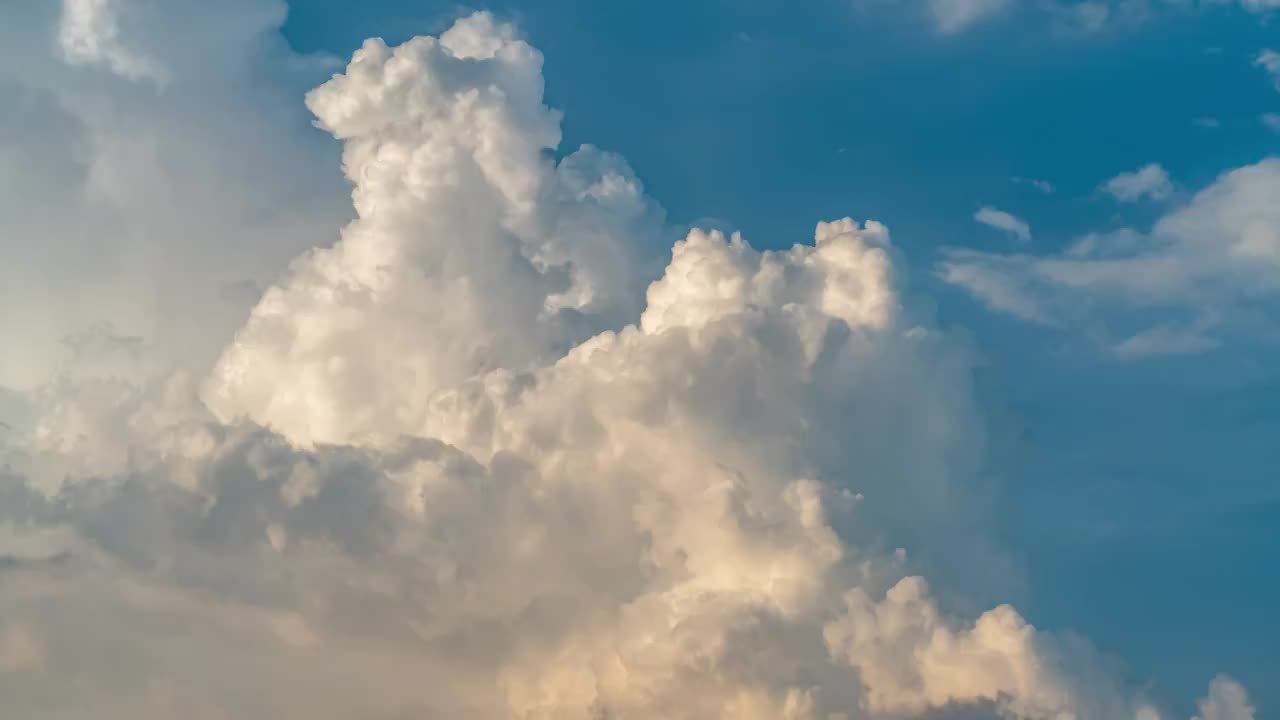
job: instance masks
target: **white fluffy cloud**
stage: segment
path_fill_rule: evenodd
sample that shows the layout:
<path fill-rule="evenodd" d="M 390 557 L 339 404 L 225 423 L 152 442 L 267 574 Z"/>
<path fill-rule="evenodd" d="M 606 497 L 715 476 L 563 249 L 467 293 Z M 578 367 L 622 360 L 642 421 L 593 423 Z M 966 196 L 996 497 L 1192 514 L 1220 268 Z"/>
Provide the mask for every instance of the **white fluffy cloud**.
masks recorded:
<path fill-rule="evenodd" d="M 317 250 L 295 262 L 284 283 L 268 291 L 215 370 L 205 399 L 226 420 L 243 414 L 303 441 L 345 442 L 371 434 L 385 436 L 421 431 L 430 394 L 494 367 L 522 369 L 547 363 L 578 342 L 636 315 L 642 285 L 658 267 L 646 257 L 662 245 L 661 216 L 622 159 L 587 146 L 554 163 L 545 154 L 559 144 L 559 116 L 542 104 L 541 55 L 483 14 L 460 22 L 438 39 L 421 37 L 392 50 L 374 39 L 358 51 L 346 72 L 307 95 L 321 126 L 344 142 L 344 167 L 352 184 L 357 217 L 335 247 Z"/>
<path fill-rule="evenodd" d="M 1115 176 L 1103 184 L 1103 190 L 1120 202 L 1133 202 L 1146 198 L 1158 201 L 1168 198 L 1173 193 L 1173 184 L 1167 171 L 1160 164 L 1150 163 L 1133 171 Z"/>
<path fill-rule="evenodd" d="M 1246 691 L 1237 683 L 1225 676 L 1218 676 L 1211 682 L 1207 696 L 1199 704 L 1199 713 L 1198 720 L 1255 720 L 1255 709 L 1249 704 Z"/>
<path fill-rule="evenodd" d="M 673 245 L 667 265 L 648 264 L 668 230 L 623 160 L 590 147 L 558 155 L 559 117 L 542 104 L 541 56 L 510 27 L 481 12 L 461 20 L 438 38 L 416 38 L 394 49 L 374 40 L 306 99 L 322 126 L 340 140 L 356 214 L 332 246 L 323 232 L 261 296 L 232 342 L 221 338 L 206 297 L 166 285 L 141 287 L 179 295 L 153 317 L 197 326 L 224 343 L 219 360 L 173 352 L 176 337 L 143 325 L 124 334 L 80 309 L 69 362 L 18 393 L 30 414 L 0 441 L 0 707 L 34 720 L 94 715 L 109 718 L 513 718 L 936 719 L 953 712 L 1035 720 L 1158 717 L 1087 644 L 1036 630 L 1008 606 L 972 613 L 1010 573 L 986 523 L 999 489 L 983 456 L 989 436 L 973 381 L 978 358 L 964 340 L 937 327 L 904 290 L 888 229 L 872 221 L 819 223 L 813 243 L 760 253 L 739 237 L 695 230 Z M 168 68 L 164 92 L 125 76 L 108 91 L 160 104 L 191 102 L 186 50 L 156 41 L 123 46 Z M 187 156 L 176 136 L 154 156 L 187 190 L 215 192 L 223 174 L 202 175 L 216 151 Z M 202 257 L 187 243 L 168 256 L 160 228 L 132 199 L 115 210 L 137 224 L 139 251 L 163 268 Z M 247 201 L 238 192 L 222 203 L 176 195 L 167 211 L 257 239 L 266 226 L 217 219 Z M 243 3 L 220 5 L 213 35 L 263 37 L 281 18 Z M 1242 717 L 1243 692 L 1217 680 L 1200 712 L 1209 720 Z M 213 274 L 232 278 L 255 258 L 271 267 L 281 248 L 249 249 Z M 161 24 L 170 4 L 137 4 L 117 16 Z M 94 149 L 134 130 L 106 123 L 91 135 Z M 236 255 L 243 238 L 229 236 L 212 254 Z M 289 167 L 307 169 L 311 156 L 300 152 Z M 77 193 L 63 210 L 86 212 Z M 243 81 L 233 61 L 219 71 Z"/>
<path fill-rule="evenodd" d="M 944 279 L 967 290 L 994 309 L 1044 324 L 1082 327 L 1102 318 L 1121 328 L 1131 326 L 1131 332 L 1102 338 L 1103 343 L 1122 356 L 1203 351 L 1215 347 L 1224 334 L 1272 334 L 1276 329 L 1256 311 L 1280 292 L 1280 205 L 1274 201 L 1280 191 L 1280 160 L 1272 158 L 1225 173 L 1184 205 L 1166 214 L 1146 233 L 1124 230 L 1088 235 L 1063 252 L 1054 255 L 1000 254 L 951 249 L 938 270 Z M 1135 197 L 1136 188 L 1148 189 L 1149 182 L 1127 184 L 1125 197 Z M 1152 325 L 1152 314 L 1163 319 Z"/>

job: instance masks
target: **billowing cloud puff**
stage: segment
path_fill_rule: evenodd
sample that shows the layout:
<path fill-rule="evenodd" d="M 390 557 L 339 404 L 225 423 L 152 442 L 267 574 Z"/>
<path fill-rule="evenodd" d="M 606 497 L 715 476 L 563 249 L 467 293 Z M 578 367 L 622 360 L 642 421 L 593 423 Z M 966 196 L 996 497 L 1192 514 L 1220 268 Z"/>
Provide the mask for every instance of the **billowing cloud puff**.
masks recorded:
<path fill-rule="evenodd" d="M 658 269 L 640 259 L 660 246 L 661 218 L 622 159 L 587 146 L 556 163 L 546 155 L 559 144 L 559 116 L 542 104 L 541 55 L 502 26 L 483 14 L 461 21 L 438 39 L 419 37 L 393 50 L 373 39 L 357 52 L 348 70 L 307 96 L 320 124 L 344 142 L 344 167 L 352 184 L 357 217 L 335 247 L 317 250 L 295 262 L 285 283 L 268 291 L 217 367 L 205 398 L 225 420 L 242 414 L 281 430 L 295 440 L 337 442 L 420 430 L 429 394 L 491 368 L 528 368 L 548 362 L 582 339 L 634 316 L 645 271 Z"/>
<path fill-rule="evenodd" d="M 1002 716 L 1064 720 L 1075 718 L 1145 718 L 1154 712 L 1148 707 L 1136 704 L 1095 665 L 1100 661 L 1087 645 L 1052 638 L 1036 631 L 1011 607 L 1005 605 L 986 612 L 969 627 L 947 622 L 940 614 L 922 577 L 907 577 L 888 590 L 882 601 L 874 601 L 859 587 L 845 595 L 846 613 L 826 626 L 823 633 L 833 654 L 859 669 L 867 692 L 865 703 L 873 712 L 918 717 L 933 709 L 957 703 L 984 701 L 993 703 Z"/>
<path fill-rule="evenodd" d="M 0 490 L 0 705 L 19 717 L 196 718 L 335 718 L 896 720 L 966 716 L 1052 720 L 1159 717 L 1088 644 L 1036 630 L 1008 606 L 974 613 L 971 606 L 1001 592 L 1009 567 L 990 535 L 988 509 L 998 498 L 974 376 L 979 359 L 963 339 L 939 328 L 907 293 L 887 228 L 846 219 L 817 225 L 813 243 L 760 253 L 739 236 L 695 230 L 673 246 L 666 266 L 648 264 L 667 233 L 659 210 L 620 159 L 587 147 L 560 157 L 557 116 L 542 105 L 541 57 L 511 27 L 481 13 L 394 49 L 371 40 L 340 73 L 307 97 L 322 126 L 341 140 L 356 213 L 336 244 L 303 252 L 263 295 L 210 371 L 164 350 L 166 341 L 98 325 L 74 337 L 71 361 L 23 397 L 32 417 L 4 437 Z M 1219 679 L 1201 707 L 1206 720 L 1251 715 L 1243 690 Z"/>
<path fill-rule="evenodd" d="M 1253 720 L 1255 711 L 1249 703 L 1246 692 L 1239 684 L 1224 676 L 1218 676 L 1211 682 L 1208 694 L 1199 704 L 1200 715 L 1197 720 Z"/>

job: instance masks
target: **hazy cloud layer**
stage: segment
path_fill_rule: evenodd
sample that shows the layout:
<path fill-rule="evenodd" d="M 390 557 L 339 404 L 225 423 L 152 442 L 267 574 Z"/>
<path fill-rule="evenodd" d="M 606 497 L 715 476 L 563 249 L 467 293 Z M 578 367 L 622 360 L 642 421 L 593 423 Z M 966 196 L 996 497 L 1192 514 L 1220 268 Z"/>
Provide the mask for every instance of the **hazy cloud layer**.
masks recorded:
<path fill-rule="evenodd" d="M 299 56 L 286 49 L 276 30 L 284 15 L 284 4 L 257 0 L 146 2 L 83 0 L 64 3 L 18 0 L 0 10 L 0 187 L 0 336 L 19 339 L 0 352 L 0 385 L 30 389 L 43 381 L 65 352 L 61 340 L 93 323 L 109 323 L 117 335 L 147 337 L 153 352 L 191 365 L 212 363 L 261 291 L 300 250 L 335 239 L 335 228 L 350 212 L 340 180 L 331 169 L 337 161 L 295 97 L 336 66 L 322 58 Z"/>

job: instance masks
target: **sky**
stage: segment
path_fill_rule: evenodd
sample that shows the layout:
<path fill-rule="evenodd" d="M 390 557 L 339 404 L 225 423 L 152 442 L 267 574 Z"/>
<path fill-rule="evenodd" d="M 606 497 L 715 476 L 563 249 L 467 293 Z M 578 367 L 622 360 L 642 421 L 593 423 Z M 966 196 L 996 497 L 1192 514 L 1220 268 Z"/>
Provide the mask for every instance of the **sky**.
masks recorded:
<path fill-rule="evenodd" d="M 237 718 L 652 718 L 942 720 L 1258 720 L 1280 710 L 1280 485 L 1280 325 L 1280 4 L 1271 0 L 752 0 L 454 3 L 423 0 L 13 0 L 0 7 L 0 552 L 0 707 L 22 717 Z"/>

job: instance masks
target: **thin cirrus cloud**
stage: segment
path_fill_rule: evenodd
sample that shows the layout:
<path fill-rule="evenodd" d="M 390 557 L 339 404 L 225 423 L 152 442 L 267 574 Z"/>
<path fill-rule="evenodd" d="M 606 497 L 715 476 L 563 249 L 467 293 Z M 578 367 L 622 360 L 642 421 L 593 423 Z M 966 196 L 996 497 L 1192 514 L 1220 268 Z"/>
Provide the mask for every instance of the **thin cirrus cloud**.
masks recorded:
<path fill-rule="evenodd" d="M 1165 717 L 1088 642 L 1038 629 L 1000 599 L 1016 564 L 990 529 L 989 430 L 975 378 L 982 360 L 968 340 L 917 311 L 887 227 L 844 219 L 816 224 L 813 243 L 759 252 L 740 236 L 695 229 L 657 253 L 673 228 L 624 159 L 593 147 L 561 148 L 560 115 L 543 103 L 542 54 L 490 13 L 466 15 L 437 37 L 366 42 L 337 75 L 275 42 L 285 6 L 252 0 L 97 3 L 116 23 L 84 24 L 110 52 L 86 63 L 35 42 L 80 21 L 71 0 L 58 13 L 38 4 L 2 9 L 6 81 L 35 98 L 12 123 L 43 132 L 0 136 L 21 162 L 0 181 L 51 192 L 3 217 L 29 236 L 75 248 L 84 232 L 138 260 L 146 273 L 84 266 L 7 241 L 0 250 L 38 272 L 43 283 L 5 284 L 6 300 L 36 309 L 54 303 L 59 327 L 75 330 L 64 361 L 4 382 L 27 413 L 0 442 L 0 709 L 16 717 L 220 718 L 243 717 L 504 719 L 634 717 L 816 720 L 934 718 L 953 712 L 1034 720 Z M 343 152 L 289 141 L 298 121 L 249 70 L 320 74 L 305 104 Z M 1199 711 L 1206 718 L 1253 719 L 1244 688 L 1222 676 L 1211 680 Z M 43 357 L 50 330 L 32 322 L 5 327 L 7 341 L 29 357 Z M 349 210 L 311 201 L 343 194 L 310 174 L 325 163 L 351 181 Z M 166 78 L 163 88 L 111 56 L 154 62 Z M 1197 216 L 1170 221 L 1169 232 L 1194 234 Z M 217 162 L 231 148 L 249 164 Z M 83 299 L 51 291 L 84 286 Z"/>
<path fill-rule="evenodd" d="M 1271 76 L 1273 83 L 1277 90 L 1280 90 L 1280 53 L 1272 49 L 1265 49 L 1259 53 L 1254 62 L 1255 66 L 1260 67 Z"/>
<path fill-rule="evenodd" d="M 944 33 L 958 32 L 1000 13 L 1012 4 L 1010 0 L 928 0 L 929 10 L 938 29 Z"/>
<path fill-rule="evenodd" d="M 950 248 L 937 270 L 942 278 L 970 293 L 994 310 L 1034 322 L 1079 330 L 1098 325 L 1099 319 L 1116 326 L 1137 325 L 1130 334 L 1100 338 L 1105 348 L 1121 357 L 1206 352 L 1232 336 L 1268 337 L 1277 331 L 1259 311 L 1280 296 L 1277 274 L 1280 262 L 1280 176 L 1280 160 L 1272 158 L 1227 172 L 1184 204 L 1168 212 L 1146 232 L 1129 229 L 1088 234 L 1064 251 L 1046 255 L 992 253 Z M 1126 182 L 1121 198 L 1135 199 L 1147 194 L 1151 181 Z M 1157 313 L 1164 318 L 1153 323 L 1150 314 Z"/>
<path fill-rule="evenodd" d="M 909 0 L 905 2 L 898 2 L 894 0 L 849 0 L 856 9 L 884 9 L 892 12 L 905 11 L 914 18 L 929 23 L 940 35 L 952 35 L 962 32 L 999 16 L 1017 5 L 1016 0 Z"/>
<path fill-rule="evenodd" d="M 1010 179 L 1016 184 L 1028 186 L 1033 188 L 1044 194 L 1049 195 L 1055 193 L 1055 187 L 1050 181 L 1042 179 L 1022 177 L 1015 177 Z"/>
<path fill-rule="evenodd" d="M 1028 8 L 1038 11 L 1064 26 L 1091 32 L 1100 30 L 1117 21 L 1142 21 L 1159 9 L 1159 3 L 1154 4 L 1143 0 L 1047 0 L 1035 3 L 1019 3 L 1012 0 L 919 0 L 912 3 L 903 3 L 902 6 L 915 8 L 923 5 L 935 28 L 943 35 L 956 34 L 981 25 L 1014 10 Z M 1236 6 L 1253 13 L 1264 14 L 1280 8 L 1280 3 L 1275 0 L 1204 0 L 1200 6 Z M 1185 6 L 1185 3 L 1169 2 L 1170 7 Z M 880 0 L 854 0 L 861 3 L 874 3 Z"/>
<path fill-rule="evenodd" d="M 1024 220 L 1006 211 L 989 206 L 984 206 L 975 213 L 974 220 L 979 223 L 1000 231 L 1024 243 L 1030 242 L 1032 238 L 1030 225 Z"/>

